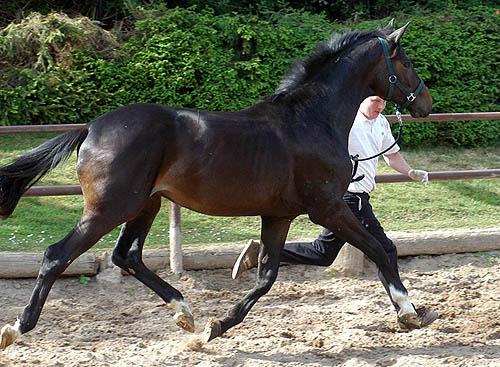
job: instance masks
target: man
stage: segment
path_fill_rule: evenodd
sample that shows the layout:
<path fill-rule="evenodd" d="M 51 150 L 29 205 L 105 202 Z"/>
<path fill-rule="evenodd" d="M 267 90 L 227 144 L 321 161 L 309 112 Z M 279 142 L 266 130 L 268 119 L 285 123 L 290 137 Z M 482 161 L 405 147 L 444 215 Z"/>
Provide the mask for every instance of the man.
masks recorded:
<path fill-rule="evenodd" d="M 375 155 L 390 147 L 395 142 L 391 132 L 389 122 L 381 113 L 386 105 L 386 101 L 378 96 L 370 96 L 362 102 L 355 119 L 349 137 L 349 153 L 363 158 Z M 386 235 L 375 215 L 369 202 L 371 192 L 376 188 L 375 177 L 379 157 L 359 162 L 356 177 L 365 176 L 361 180 L 350 183 L 348 190 L 343 198 L 354 214 L 366 228 L 382 245 L 394 270 L 398 273 L 396 246 Z M 300 264 L 327 266 L 331 265 L 346 241 L 337 237 L 331 232 L 325 228 L 318 238 L 312 242 L 300 243 L 286 243 L 281 256 L 281 262 Z M 410 177 L 426 186 L 428 182 L 428 172 L 411 168 L 399 151 L 400 147 L 396 144 L 384 154 L 384 158 L 388 165 L 397 171 Z M 237 280 L 244 271 L 257 266 L 260 243 L 250 240 L 238 258 L 233 268 L 232 277 Z M 423 308 L 417 310 L 420 327 L 428 326 L 438 318 L 437 313 Z M 379 270 L 378 275 L 386 291 L 391 299 L 387 282 Z M 399 308 L 396 303 L 392 302 L 398 313 Z"/>

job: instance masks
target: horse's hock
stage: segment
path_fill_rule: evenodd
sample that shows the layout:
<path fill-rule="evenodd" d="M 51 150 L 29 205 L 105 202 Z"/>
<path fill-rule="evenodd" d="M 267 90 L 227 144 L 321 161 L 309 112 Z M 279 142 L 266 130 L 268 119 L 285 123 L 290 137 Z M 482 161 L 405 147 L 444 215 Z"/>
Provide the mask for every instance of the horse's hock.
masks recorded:
<path fill-rule="evenodd" d="M 500 250 L 500 228 L 491 228 L 489 229 L 465 229 L 413 233 L 399 232 L 387 232 L 388 236 L 396 243 L 399 257 L 422 255 L 439 255 L 451 253 L 477 252 Z M 197 247 L 184 247 L 183 252 L 183 266 L 185 270 L 201 270 L 227 268 L 231 269 L 244 244 L 239 244 Z M 18 253 L 0 252 L 0 278 L 29 278 L 36 277 L 43 257 L 43 253 Z M 68 276 L 76 276 L 85 275 L 92 276 L 109 269 L 109 253 L 85 253 L 73 262 L 63 275 Z M 363 268 L 364 256 L 360 251 L 349 245 L 345 245 L 331 268 L 338 273 L 350 276 L 355 276 L 361 274 Z M 170 251 L 166 248 L 144 250 L 143 259 L 146 265 L 155 271 L 164 269 L 170 266 Z"/>

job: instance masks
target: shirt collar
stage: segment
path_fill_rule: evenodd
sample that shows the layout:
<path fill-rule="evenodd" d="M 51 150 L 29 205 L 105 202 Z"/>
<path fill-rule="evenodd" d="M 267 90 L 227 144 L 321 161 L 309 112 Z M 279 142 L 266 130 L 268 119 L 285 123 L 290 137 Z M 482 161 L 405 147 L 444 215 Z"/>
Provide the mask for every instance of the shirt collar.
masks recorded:
<path fill-rule="evenodd" d="M 357 113 L 356 118 L 354 118 L 358 121 L 363 122 L 373 123 L 375 122 L 377 118 L 371 120 L 366 117 L 363 113 L 358 110 Z"/>

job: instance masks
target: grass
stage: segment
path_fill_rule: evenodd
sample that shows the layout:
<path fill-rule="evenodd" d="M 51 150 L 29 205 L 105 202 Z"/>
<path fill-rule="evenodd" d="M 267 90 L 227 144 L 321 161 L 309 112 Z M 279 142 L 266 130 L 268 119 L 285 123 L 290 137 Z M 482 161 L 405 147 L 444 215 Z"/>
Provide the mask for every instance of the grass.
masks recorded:
<path fill-rule="evenodd" d="M 425 188 L 419 183 L 395 183 L 379 184 L 371 199 L 375 212 L 386 231 L 417 231 L 468 228 L 483 228 L 500 227 L 500 179 L 484 179 L 482 180 L 438 181 L 432 182 Z M 81 196 L 23 198 L 10 218 L 0 222 L 0 251 L 42 251 L 49 245 L 63 238 L 79 220 L 83 208 Z M 209 217 L 183 208 L 182 213 L 183 244 L 190 245 L 219 244 L 245 241 L 250 238 L 258 238 L 260 231 L 260 217 Z M 498 169 L 500 165 L 500 147 L 465 149 L 452 149 L 448 147 L 436 147 L 402 152 L 411 166 L 432 171 L 482 169 Z M 44 142 L 55 134 L 17 134 L 13 135 L 0 135 L 0 164 L 5 164 L 23 152 Z M 146 242 L 149 247 L 167 246 L 169 241 L 168 205 L 166 199 Z M 76 157 L 74 153 L 65 165 L 58 167 L 41 181 L 39 185 L 77 184 L 76 169 Z M 300 216 L 292 224 L 288 239 L 313 238 L 322 230 L 310 222 L 307 216 Z M 93 249 L 103 249 L 113 247 L 119 232 L 116 228 L 101 240 Z M 381 159 L 380 173 L 394 173 Z"/>

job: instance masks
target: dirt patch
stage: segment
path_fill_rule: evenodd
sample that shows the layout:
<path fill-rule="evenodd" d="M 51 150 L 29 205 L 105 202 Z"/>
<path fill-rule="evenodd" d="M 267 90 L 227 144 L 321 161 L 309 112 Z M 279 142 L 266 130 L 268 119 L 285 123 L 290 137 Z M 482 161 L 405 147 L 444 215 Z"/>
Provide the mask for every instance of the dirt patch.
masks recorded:
<path fill-rule="evenodd" d="M 37 327 L 0 354 L 0 367 L 27 366 L 61 367 L 66 366 L 229 366 L 436 366 L 473 367 L 500 366 L 500 251 L 490 253 L 413 257 L 400 259 L 401 276 L 416 306 L 427 306 L 439 312 L 440 318 L 427 329 L 405 332 L 399 330 L 395 321 L 395 314 L 376 275 L 375 267 L 368 262 L 362 278 L 344 278 L 325 273 L 324 268 L 308 266 L 282 266 L 277 281 L 269 293 L 256 304 L 243 323 L 227 332 L 225 336 L 206 344 L 202 343 L 198 334 L 190 334 L 178 328 L 173 321 L 173 311 L 148 289 L 131 277 L 123 277 L 120 284 L 96 282 L 94 277 L 84 286 L 75 278 L 58 279 L 50 294 Z M 245 274 L 239 282 L 230 280 L 230 269 L 219 270 L 189 271 L 180 279 L 167 272 L 160 272 L 161 276 L 179 289 L 190 304 L 197 322 L 197 332 L 201 332 L 208 317 L 220 317 L 252 287 L 255 281 L 255 272 Z M 28 300 L 35 280 L 4 280 L 0 282 L 0 325 L 13 322 Z"/>

